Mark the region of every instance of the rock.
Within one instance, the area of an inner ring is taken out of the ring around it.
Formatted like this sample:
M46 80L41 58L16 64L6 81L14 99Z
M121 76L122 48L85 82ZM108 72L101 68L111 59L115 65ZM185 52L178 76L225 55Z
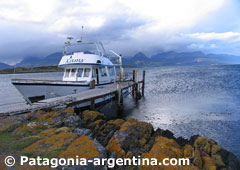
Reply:
M60 127L62 128L57 128L55 132L55 134L61 133L62 132L66 132L67 133L72 131L73 129L74 128L66 127Z
M75 114L75 112L73 108L71 107L66 108L63 112L69 114Z
M24 136L32 135L36 135L40 133L40 132L45 130L49 127L48 126L42 123L32 122L31 122L27 124L24 124L16 129L15 129L13 133L18 134L20 134Z
M169 139L165 137L158 136L157 138L156 136L155 142L153 146L150 151L151 152L145 153L143 153L142 156L143 158L147 158L152 159L150 158L155 158L159 161L161 161L166 158L182 158L183 154L183 152L179 145L178 144L174 139ZM165 166L161 165L151 166L146 166L142 165L138 167L140 170L163 169L181 169L176 166Z
M222 148L222 147L216 144L212 146L211 150L211 154L217 154Z
M225 167L225 164L224 164L220 155L213 155L211 156L214 163L217 167Z
M86 122L93 122L100 119L104 119L104 117L105 119L104 114L94 111L84 111L83 113L82 111L81 117L82 115L82 120Z
M79 158L84 158L93 160L95 158L105 158L106 156L106 151L105 149L98 141L90 139L88 136L82 136L78 138L71 143L66 150L59 155L60 158L72 158L76 159L76 156L79 156ZM88 165L86 166L72 166L64 167L65 169L78 170L100 170L104 170L104 166L98 165L100 166L94 166L93 163L88 163Z
M236 156L232 153L227 151L228 150L222 149L218 152L221 157L224 164L226 165L227 169L232 170L239 170L240 168L240 162Z
M65 119L64 115L63 114L59 114L59 116L57 117L52 117L47 120L47 121L53 125L53 126L58 128L63 126L64 124L63 120Z
M183 147L187 144L188 144L189 141L186 139L182 137L178 137L176 140L178 144L182 147Z
M155 142L155 138L159 136L166 137L170 139L175 139L175 138L172 132L168 130L164 130L159 128L157 130L153 132L153 134L150 139L148 143L145 147L146 151L150 151L151 148Z
M29 121L31 121L37 118L39 114L36 112L31 112L26 115L29 115L25 118Z
M37 120L46 120L51 117L53 117L54 113L55 112L39 112L41 113L37 116Z
M136 121L135 119L129 119L128 121L124 122L121 126L120 130L116 131L108 143L107 147L106 148L109 155L113 152L116 152L117 157L125 157L128 152L130 152L137 156L142 152L144 151L144 146L150 138L151 134L152 134L153 128L151 124L149 123Z
M68 117L65 121L64 119L64 125L70 127L79 127L81 124L81 120L79 116L72 116Z
M105 120L99 119L101 120L96 120L96 121L83 124L82 125L82 126L93 130L94 132L94 129L99 129L105 122Z
M7 117L4 117L0 119L0 131L7 131L11 132L12 131L18 127L22 124L27 122L27 120L22 116L11 116Z
M204 170L224 169L235 170L240 169L240 163L236 156L229 152L221 148L215 141L201 136L197 136L197 139L195 136L195 140L193 140L192 139L195 153L195 158L194 156L193 164Z
M213 145L217 143L214 141L201 136L200 136L195 140L194 145L195 148L199 148L201 152L202 151L203 151L208 154L211 152L211 145Z
M57 156L57 155L69 145L70 145L73 140L77 138L77 136L71 133L64 132L60 132L62 133L52 135L40 140L24 149L24 153L25 152L29 154L40 155L50 155L53 157Z
M199 136L200 135L193 135L195 136L191 136L189 142L190 145L193 145L196 140Z
M114 152L115 152L118 158L125 157L126 153L126 152L122 147L126 139L127 135L126 133L125 135L125 133L121 131L117 131L113 136L108 143L108 146L107 144L106 149L109 155L110 155Z
M187 145L184 146L184 149L183 154L184 158L193 158L193 153L194 151L192 146L187 144Z
M50 128L50 129L43 131L38 135L42 137L50 136L54 134L56 134L56 130L58 129L55 128Z
M199 149L196 149L195 147L195 156L193 162L193 164L201 169L203 165L203 163Z
M118 119L114 120L110 120L107 122L101 125L99 123L98 126L95 126L94 131L94 135L99 142L104 146L106 146L108 142L111 138L116 130L119 130L121 125L125 122L123 119Z
M91 131L92 132L90 129L82 128L76 128L75 130L74 128L73 134L77 135L78 136L87 136L91 135Z
M203 162L204 162L203 166L203 170L216 170L217 168L214 162L210 157L206 156L204 157L203 158Z

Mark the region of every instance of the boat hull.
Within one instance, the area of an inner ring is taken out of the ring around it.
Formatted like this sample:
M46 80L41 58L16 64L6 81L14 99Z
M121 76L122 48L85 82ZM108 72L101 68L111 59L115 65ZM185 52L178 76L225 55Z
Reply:
M30 80L32 81L20 80L13 80L12 83L21 94L28 104L32 104L41 100L44 100L57 97L64 96L71 94L74 94L80 92L85 91L90 89L90 86L87 84L82 84L74 82L73 83L69 82L60 81L52 82L54 81L49 82L37 81ZM108 84L104 84L100 85L96 85L95 89L96 88L103 88L103 87ZM101 102L103 101L99 99L95 101L97 102L95 103ZM84 106L86 105L85 103Z

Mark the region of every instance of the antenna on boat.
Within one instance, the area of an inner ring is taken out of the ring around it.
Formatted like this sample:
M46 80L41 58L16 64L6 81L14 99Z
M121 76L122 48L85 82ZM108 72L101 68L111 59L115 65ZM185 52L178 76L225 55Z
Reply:
M81 42L83 38L83 32L84 26L82 26L81 38L80 36L81 40L80 38Z
M83 36L83 30L84 26L82 26L82 30L81 35L79 40L78 38L76 42L78 43L82 42Z

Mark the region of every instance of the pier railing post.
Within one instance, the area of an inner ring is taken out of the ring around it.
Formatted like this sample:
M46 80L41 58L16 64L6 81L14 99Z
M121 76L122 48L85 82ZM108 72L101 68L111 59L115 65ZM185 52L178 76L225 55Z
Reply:
M91 100L90 109L93 110L95 109L95 100L93 97ZM92 80L90 83L90 88L93 89L95 88L95 80Z
M120 86L120 82L118 82L117 85L116 99L117 105L117 113L121 113L123 100L122 91L121 87Z
M144 97L144 93L145 83L145 70L143 70L143 74L142 87L142 97Z
M133 70L133 76L132 80L135 84L135 70ZM132 88L132 96L134 96L135 89L135 85L133 85Z
M138 100L138 70L136 70L136 74L135 81L136 85L135 83L135 99Z
M118 82L117 85L117 94L118 106L120 107L122 103L122 93L120 85L120 82Z
M90 83L90 88L93 89L95 88L95 80L93 79Z

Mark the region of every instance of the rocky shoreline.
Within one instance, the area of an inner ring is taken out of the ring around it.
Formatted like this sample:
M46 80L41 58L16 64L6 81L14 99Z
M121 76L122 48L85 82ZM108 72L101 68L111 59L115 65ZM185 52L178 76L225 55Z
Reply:
M64 110L42 110L15 116L5 117L0 117L0 169L52 169L49 167L40 167L20 166L18 162L19 156L24 155L30 157L35 157L39 156L49 158L75 158L77 155L88 159L99 158L132 158L133 156L145 158L156 158L160 161L165 158L189 158L191 162L191 166L122 166L111 168L121 170L125 169L148 170L154 169L167 170L240 170L240 162L234 154L224 149L214 141L201 136L193 136L188 140L181 137L175 138L173 133L168 130L164 130L160 129L154 130L151 124L146 122L141 122L134 119L125 120L119 119L107 120L102 113L91 111L76 112L73 108L68 108ZM106 166L94 166L90 164L86 166L65 167L63 168L72 170L79 169L97 169L102 170L107 169ZM4 158L9 155L13 156L17 159L15 167L8 168L4 164ZM62 169L63 167L58 167L55 169Z

